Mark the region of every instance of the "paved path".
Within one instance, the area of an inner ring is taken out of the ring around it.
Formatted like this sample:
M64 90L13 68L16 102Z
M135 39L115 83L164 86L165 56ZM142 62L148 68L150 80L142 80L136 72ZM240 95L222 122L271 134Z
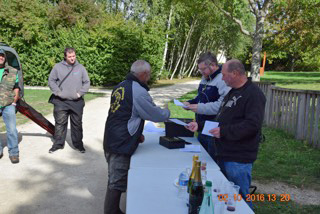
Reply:
M51 136L38 126L32 122L19 126L18 125L20 154L20 163L15 165L11 164L8 155L7 148L4 148L4 156L0 161L0 214L102 214L107 181L107 166L103 152L102 143L105 123L109 107L111 90L104 90L107 96L98 98L86 103L83 120L84 136L84 143L87 151L85 154L81 154L70 147L70 136L68 131L67 143L64 149L53 154L49 154L48 151L52 144L52 140ZM163 104L172 99L177 98L184 94L197 88L199 81L194 81L177 85L152 89L150 92L157 104ZM53 116L49 115L45 117L52 122L54 122ZM5 143L5 140L3 132L0 136Z

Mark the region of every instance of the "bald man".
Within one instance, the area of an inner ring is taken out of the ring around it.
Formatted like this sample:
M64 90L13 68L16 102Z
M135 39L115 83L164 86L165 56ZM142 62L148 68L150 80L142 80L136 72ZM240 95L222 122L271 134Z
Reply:
M219 127L211 130L210 133L214 135L214 143L217 149L217 161L222 171L229 180L240 186L240 192L244 199L249 192L251 181L251 175L253 163L257 158L258 149L261 138L261 130L263 119L266 100L264 95L258 86L253 83L247 78L244 66L239 60L234 59L224 63L222 70L223 79L228 86L232 88L223 100L219 111L215 119L219 123ZM189 127L190 130L195 131L204 124L192 122ZM252 204L249 200L248 204L252 209Z
M130 72L124 81L120 83L113 89L108 117L106 122L104 138L104 150L106 159L108 163L108 186L105 201L104 214L121 214L122 212L119 207L120 198L122 193L126 191L127 187L127 179L131 156L135 151L140 143L144 141L144 137L142 134L145 120L149 120L155 122L165 122L170 116L170 111L156 106L148 92L149 90L147 84L150 79L151 73L151 67L149 63L143 60L138 60L132 64Z

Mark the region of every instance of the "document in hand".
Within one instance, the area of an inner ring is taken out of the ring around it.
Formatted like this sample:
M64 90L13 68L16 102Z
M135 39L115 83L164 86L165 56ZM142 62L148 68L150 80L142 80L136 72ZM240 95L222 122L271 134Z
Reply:
M213 136L210 132L209 134L209 130L216 128L220 125L219 124L218 122L209 121L205 121L205 124L203 129L202 134L210 136L214 137Z
M182 103L178 100L174 99L174 104L178 106L180 106L184 108L189 108L187 106Z
M180 120L176 119L168 119L171 121L175 123L183 126L186 126L189 125L184 122Z

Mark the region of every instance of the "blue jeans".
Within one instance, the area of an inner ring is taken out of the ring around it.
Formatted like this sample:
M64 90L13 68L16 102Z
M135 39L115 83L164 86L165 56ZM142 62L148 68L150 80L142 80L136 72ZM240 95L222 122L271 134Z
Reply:
M7 134L6 132L7 138L7 145L9 153L9 156L17 156L19 155L18 140L18 133L16 127L16 117L15 106L11 105L3 108L0 108L0 112L2 112L2 117L6 126ZM0 138L0 153L4 152L3 151L3 147Z
M212 159L216 161L215 154L216 150L215 152L215 147L213 137L199 133L198 135L198 139L201 144L205 149L211 157Z
M248 163L230 162L218 161L218 164L222 171L224 173L228 180L233 182L237 185L240 186L240 194L242 195L243 199L247 199L247 194L250 194L249 189L249 188L251 184L252 175L251 177L253 163ZM251 209L253 209L253 205L251 201L247 201L247 203Z

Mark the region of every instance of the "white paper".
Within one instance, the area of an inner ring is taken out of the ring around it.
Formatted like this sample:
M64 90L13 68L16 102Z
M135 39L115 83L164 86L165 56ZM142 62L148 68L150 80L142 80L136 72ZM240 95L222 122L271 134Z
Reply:
M158 128L155 126L153 122L148 122L144 127L144 131L151 132L164 133L165 131L165 129L163 128Z
M203 129L202 134L210 136L214 137L213 136L210 132L209 134L209 130L211 130L218 127L219 125L219 123L218 122L206 121L205 120L205 124Z
M180 151L183 152L194 152L199 153L201 152L201 148L200 145L185 145L185 148L181 148Z
M188 108L188 107L178 100L174 99L174 104L178 106L180 106L184 108Z
M175 123L183 126L186 126L189 125L180 120L176 119L168 119L171 121Z

